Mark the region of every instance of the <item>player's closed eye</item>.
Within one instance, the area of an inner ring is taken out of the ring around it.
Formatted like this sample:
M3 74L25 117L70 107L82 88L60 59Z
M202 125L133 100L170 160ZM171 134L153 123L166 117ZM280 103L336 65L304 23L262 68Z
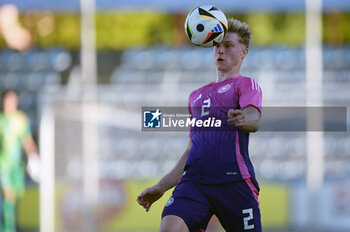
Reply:
M221 47L227 48L231 48L234 47L234 44L230 43L226 43L222 44L216 44L215 46L217 49Z

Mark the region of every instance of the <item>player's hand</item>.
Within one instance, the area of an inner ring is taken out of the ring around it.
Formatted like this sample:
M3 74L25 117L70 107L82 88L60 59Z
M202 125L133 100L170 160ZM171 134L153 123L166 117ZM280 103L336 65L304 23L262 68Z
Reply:
M154 186L148 188L143 191L137 198L137 202L146 209L147 213L148 212L152 204L160 198L164 193L158 185L154 185Z
M241 127L245 125L246 119L244 114L242 110L235 109L230 109L228 112L228 119L227 121L229 125L233 125L237 127Z
M31 154L28 158L27 169L27 171L29 175L34 182L38 183L40 182L40 178L41 172L40 173L41 165L41 161L39 155L35 154Z

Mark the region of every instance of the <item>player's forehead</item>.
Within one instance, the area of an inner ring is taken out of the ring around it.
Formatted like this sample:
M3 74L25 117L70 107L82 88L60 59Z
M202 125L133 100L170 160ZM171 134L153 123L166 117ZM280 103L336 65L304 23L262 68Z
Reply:
M224 38L221 42L222 43L231 43L229 42L235 43L239 43L239 40L240 38L238 34L234 32L230 32L226 33L226 34Z

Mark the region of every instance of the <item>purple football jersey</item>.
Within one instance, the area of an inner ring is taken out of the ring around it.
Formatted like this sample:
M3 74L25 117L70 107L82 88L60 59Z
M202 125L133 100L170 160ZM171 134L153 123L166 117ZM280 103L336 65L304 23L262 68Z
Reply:
M230 78L220 82L212 82L192 92L189 98L189 113L197 120L206 120L210 118L214 120L221 120L222 124L219 128L215 128L199 129L195 127L191 127L190 134L192 145L185 168L186 172L182 179L186 179L205 184L217 184L251 178L258 187L258 185L255 179L254 169L250 160L248 152L249 133L240 130L234 126L227 124L227 113L229 109L243 109L248 106L255 106L260 112L262 105L262 92L260 87L254 79L248 77L240 76L234 78Z

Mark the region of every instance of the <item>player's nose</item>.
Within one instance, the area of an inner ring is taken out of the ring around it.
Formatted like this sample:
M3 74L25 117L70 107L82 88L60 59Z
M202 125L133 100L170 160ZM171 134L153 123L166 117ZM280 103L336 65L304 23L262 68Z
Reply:
M220 43L217 43L215 46L215 50L214 48L215 53L222 54L223 52L223 51L222 47Z

